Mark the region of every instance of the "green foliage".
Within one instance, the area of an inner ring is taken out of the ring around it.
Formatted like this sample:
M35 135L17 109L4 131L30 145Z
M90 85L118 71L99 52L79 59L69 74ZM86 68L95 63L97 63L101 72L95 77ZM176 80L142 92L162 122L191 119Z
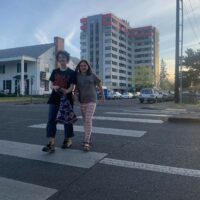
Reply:
M160 88L163 90L174 90L174 85L168 78L167 69L166 64L162 58L161 64L160 79Z
M153 70L149 67L144 66L140 66L136 68L135 67L134 75L135 73L134 83L135 87L137 88L135 89L140 89L144 87L153 87L154 83L154 75Z
M184 56L183 61L183 66L185 67L186 71L183 71L183 88L186 88L196 86L200 84L200 50L187 49L185 53L186 53L186 56Z

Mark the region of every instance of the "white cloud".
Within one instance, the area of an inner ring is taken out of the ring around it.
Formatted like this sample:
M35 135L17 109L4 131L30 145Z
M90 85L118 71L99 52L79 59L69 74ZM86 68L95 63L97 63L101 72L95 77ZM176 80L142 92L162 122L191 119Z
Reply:
M72 31L65 37L65 41L66 47L71 49L72 50L77 54L79 53L80 55L80 49L73 44L72 43L73 37L74 39L75 33L77 31L74 30Z
M34 35L36 38L40 43L41 44L51 43L50 42L50 41L47 36L42 30L38 29L37 29Z

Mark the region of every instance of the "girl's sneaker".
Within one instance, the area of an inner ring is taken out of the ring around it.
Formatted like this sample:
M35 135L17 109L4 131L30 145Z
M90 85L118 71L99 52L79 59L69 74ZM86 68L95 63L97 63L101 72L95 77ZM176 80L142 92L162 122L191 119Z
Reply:
M83 148L84 151L90 151L90 144L86 142L85 141Z
M55 152L55 145L50 143L48 143L44 148L43 146L42 151L46 152L51 153Z

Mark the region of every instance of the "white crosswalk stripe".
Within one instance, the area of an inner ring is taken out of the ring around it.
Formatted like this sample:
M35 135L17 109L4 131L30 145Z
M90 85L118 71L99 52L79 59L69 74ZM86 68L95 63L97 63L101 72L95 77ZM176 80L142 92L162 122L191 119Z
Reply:
M107 128L97 127L93 127L93 133L98 134L112 135L119 136L137 137L141 137L147 132L145 131L133 130L121 129ZM74 125L74 130L78 132L84 132L83 126ZM28 127L35 128L46 128L46 124L35 124L37 125L32 125ZM59 130L64 130L64 129L63 125L59 124L57 126L58 131Z
M175 167L158 165L145 163L134 162L130 161L120 160L108 158L105 158L99 162L102 164L103 164L115 166L127 168L137 169L149 171L152 171L156 172L165 173L177 175L195 177L200 178L200 170L189 169L183 168L179 168Z
M158 117L169 117L172 115L162 114L154 114L144 113L140 113L134 112L136 113L122 112L106 112L106 114L119 115L128 115L132 116L130 115L137 116L143 116Z
M162 120L154 119L147 119L131 118L124 118L112 117L98 116L94 116L93 119L96 120L112 121L125 122L130 122L145 123L160 124L161 124L165 121ZM78 116L79 119L82 119L82 116Z
M47 199L55 193L58 191L55 189L45 187L37 185L14 180L1 177L0 178L0 199L3 200L45 200Z
M0 140L0 154L5 155L13 156L23 158L35 160L52 163L60 164L69 166L73 166L83 168L89 168L96 164L99 160L106 156L108 154L103 153L91 152L86 153L82 151L78 150L68 149L68 151L64 151L60 149L56 149L56 153L55 153L50 156L49 155L41 151L43 146L39 145L23 143L10 141L2 140Z

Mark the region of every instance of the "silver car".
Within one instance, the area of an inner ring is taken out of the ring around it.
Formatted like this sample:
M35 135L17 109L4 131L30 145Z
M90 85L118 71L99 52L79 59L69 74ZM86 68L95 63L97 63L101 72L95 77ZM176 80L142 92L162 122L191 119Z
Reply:
M139 98L140 103L143 103L144 101L156 103L154 102L161 102L163 98L162 92L161 94L159 91L159 90L151 88L143 88L140 93Z

